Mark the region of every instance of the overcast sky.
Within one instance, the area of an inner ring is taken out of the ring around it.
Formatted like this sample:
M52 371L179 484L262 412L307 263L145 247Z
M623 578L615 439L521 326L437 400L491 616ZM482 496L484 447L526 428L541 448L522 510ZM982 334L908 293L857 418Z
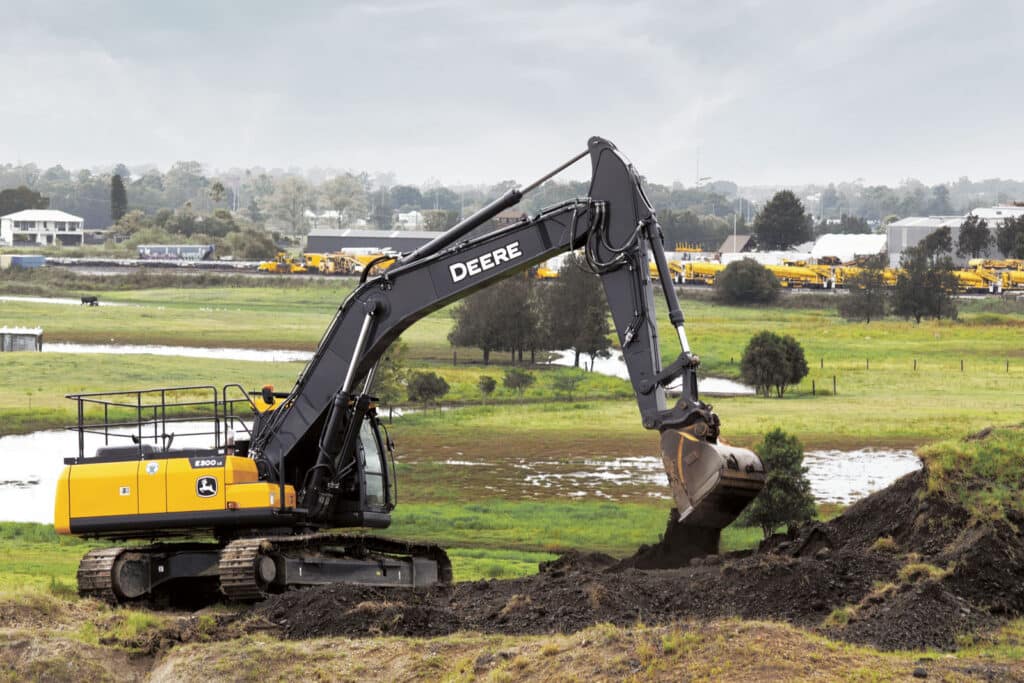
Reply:
M365 2L107 2L34 0L5 6L0 56L0 160L83 167L119 162L168 164L179 159L197 159L212 168L319 166L395 172L400 181L418 183L432 177L447 183L531 179L584 147L590 134L610 138L652 181L694 183L700 157L700 174L750 185L850 180L893 183L910 176L932 183L958 178L1024 177L1022 38L1024 2L934 2L923 0L868 2L611 2L403 0Z

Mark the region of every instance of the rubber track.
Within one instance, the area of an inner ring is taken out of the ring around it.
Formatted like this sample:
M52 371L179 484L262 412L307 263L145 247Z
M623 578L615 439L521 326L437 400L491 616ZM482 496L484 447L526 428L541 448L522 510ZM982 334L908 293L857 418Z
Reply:
M96 549L85 554L80 562L77 573L78 591L81 597L93 597L112 604L118 604L119 598L113 590L113 567L118 557L124 552L126 548L117 547Z
M430 544L419 544L378 537L329 533L315 533L311 534L240 539L231 542L222 551L219 566L221 590L228 599L239 601L253 601L263 599L267 594L263 586L259 585L256 574L256 562L261 552L273 552L316 551L326 545L341 544L359 551L352 556L380 554L395 556L409 556L430 559L438 564L439 583L452 583L452 571L450 559L441 547Z

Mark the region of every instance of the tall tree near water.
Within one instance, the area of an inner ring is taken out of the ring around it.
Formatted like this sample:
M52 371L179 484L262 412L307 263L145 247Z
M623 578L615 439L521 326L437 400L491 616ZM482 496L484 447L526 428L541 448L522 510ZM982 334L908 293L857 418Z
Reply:
M792 191L784 190L776 193L757 216L754 223L754 229L759 249L782 250L812 239L811 219L806 215L802 204Z
M117 223L127 212L128 206L127 193L122 178L119 174L114 174L111 178L110 203L111 209L111 217L112 223Z
M608 336L611 331L607 316L609 311L599 277L586 270L585 260L577 254L568 254L559 271L559 276L554 282L547 284L542 296L543 308L542 319L547 338L546 347L557 349L572 349L574 353L574 366L578 368L581 354L586 354L593 358L607 354L611 344Z

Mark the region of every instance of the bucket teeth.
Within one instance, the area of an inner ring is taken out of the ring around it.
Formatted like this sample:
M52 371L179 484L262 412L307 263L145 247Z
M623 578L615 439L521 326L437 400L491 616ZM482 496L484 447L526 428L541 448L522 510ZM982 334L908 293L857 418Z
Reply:
M758 457L750 450L711 442L702 436L707 428L702 422L689 427L663 431L661 439L661 454L679 514L680 522L687 525L721 529L729 525L764 486L765 474L763 465Z

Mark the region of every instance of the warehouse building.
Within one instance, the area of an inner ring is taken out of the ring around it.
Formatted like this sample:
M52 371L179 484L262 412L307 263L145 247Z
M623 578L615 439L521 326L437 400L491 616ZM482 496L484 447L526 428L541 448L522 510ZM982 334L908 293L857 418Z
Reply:
M887 244L890 266L898 266L902 254L907 248L915 246L933 232L946 227L950 228L951 236L954 247L952 255L955 263L962 265L968 260L955 254L959 236L960 227L967 218L973 215L985 220L993 234L1001 226L1007 218L1015 218L1024 215L1024 206L1012 205L1000 205L992 207L981 207L974 209L964 216L947 216L909 217L892 223L887 226ZM1006 257L993 247L989 255L995 258Z

